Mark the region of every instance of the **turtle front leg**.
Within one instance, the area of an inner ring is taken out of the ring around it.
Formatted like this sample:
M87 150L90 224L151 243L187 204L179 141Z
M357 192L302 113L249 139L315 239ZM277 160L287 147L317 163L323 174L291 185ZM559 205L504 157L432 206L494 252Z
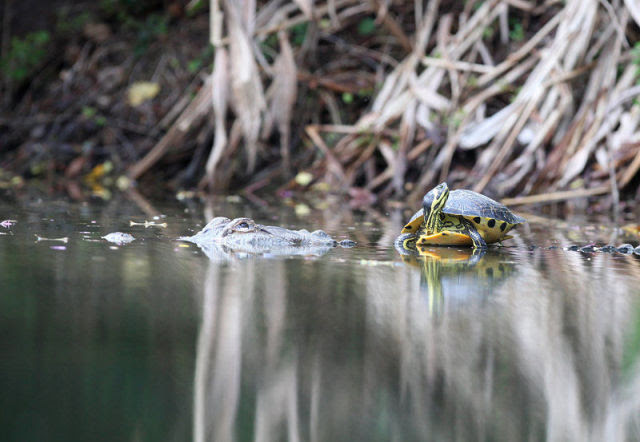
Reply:
M474 249L487 250L487 245L484 239L473 225L465 220L464 223L465 228L464 233L468 235L472 239Z

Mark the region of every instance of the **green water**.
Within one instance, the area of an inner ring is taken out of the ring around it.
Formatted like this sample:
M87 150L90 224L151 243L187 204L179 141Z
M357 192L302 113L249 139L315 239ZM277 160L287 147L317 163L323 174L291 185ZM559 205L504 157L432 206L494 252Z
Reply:
M0 376L2 441L134 440L139 441L360 440L364 441L461 440L638 440L640 431L640 259L637 255L587 254L531 247L635 242L619 233L612 222L553 222L549 231L535 218L500 249L494 249L476 262L465 250L433 249L424 258L400 257L391 244L409 213L352 212L330 207L296 217L293 207L259 207L241 199L151 204L123 199L108 203L83 205L38 200L0 203L0 219L14 219L17 224L0 230ZM359 243L354 249L334 249L321 256L250 256L242 254L211 260L197 247L174 240L197 230L211 217L253 216L258 222L312 230L320 227L339 239L351 238ZM134 234L136 241L119 247L99 238L115 230ZM166 227L130 226L130 221L166 223ZM36 236L68 241L37 241Z

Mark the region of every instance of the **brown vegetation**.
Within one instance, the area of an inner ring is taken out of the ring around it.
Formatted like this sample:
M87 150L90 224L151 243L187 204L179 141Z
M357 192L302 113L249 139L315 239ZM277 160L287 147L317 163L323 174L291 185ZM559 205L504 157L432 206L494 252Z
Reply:
M633 1L569 0L565 1L501 0L472 1L298 0L210 0L210 38L215 51L213 69L190 103L176 96L154 116L149 136L156 140L151 150L145 142L133 149L128 175L135 180L156 169L158 160L182 165L180 171L173 167L171 175L213 191L239 185L255 189L304 170L310 173L313 180L293 181L287 187L307 187L322 181L330 188L362 196L374 194L418 199L431 185L445 179L454 187L466 187L498 196L552 193L559 199L575 196L608 194L616 205L620 188L632 194L638 187L637 173L640 166L640 105L634 100L640 89L638 82L640 10ZM194 86L179 91L183 99ZM166 41L177 41L170 32Z

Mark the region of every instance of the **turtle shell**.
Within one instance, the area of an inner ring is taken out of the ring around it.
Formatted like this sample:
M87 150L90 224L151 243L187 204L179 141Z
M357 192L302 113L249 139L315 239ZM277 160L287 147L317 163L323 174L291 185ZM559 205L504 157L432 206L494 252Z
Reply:
M493 219L515 225L526 222L526 220L510 211L506 206L492 199L478 193L469 190L459 189L450 192L446 204L443 209L443 213L451 215L458 215L470 218L480 217L489 220ZM410 220L404 227L401 233L416 233L424 220L424 213L422 208L412 216Z

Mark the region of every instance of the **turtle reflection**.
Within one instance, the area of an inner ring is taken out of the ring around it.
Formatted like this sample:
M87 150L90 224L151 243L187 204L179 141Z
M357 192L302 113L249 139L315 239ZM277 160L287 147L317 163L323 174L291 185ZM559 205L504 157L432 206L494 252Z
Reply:
M445 308L460 308L471 303L483 303L492 292L514 272L514 265L510 261L507 255L494 250L472 249L463 249L444 247L421 246L414 243L407 247L397 243L396 247L404 263L421 269L420 285L427 296L429 312L437 315L443 312Z

